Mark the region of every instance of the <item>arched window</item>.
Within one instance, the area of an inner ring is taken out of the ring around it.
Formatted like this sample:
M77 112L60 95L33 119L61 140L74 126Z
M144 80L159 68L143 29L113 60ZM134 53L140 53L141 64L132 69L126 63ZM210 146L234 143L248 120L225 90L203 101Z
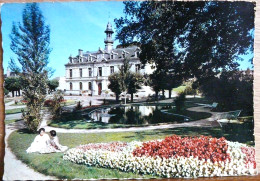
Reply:
M81 81L79 84L80 91L81 90L83 89L83 85Z
M72 69L69 69L70 78L72 78Z
M79 69L80 77L82 77L82 68Z
M88 84L88 89L91 90L92 90L92 83L90 81Z
M73 85L71 81L70 84L70 90L73 90Z

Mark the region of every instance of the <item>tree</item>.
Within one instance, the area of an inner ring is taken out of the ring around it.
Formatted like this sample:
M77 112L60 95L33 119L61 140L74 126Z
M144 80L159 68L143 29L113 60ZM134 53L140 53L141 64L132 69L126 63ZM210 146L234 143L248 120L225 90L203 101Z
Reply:
M55 94L54 94L52 99L51 102L49 109L49 110L51 114L51 119L54 120L59 120L61 118L62 110L61 102L64 100L64 96L61 91L59 91Z
M59 85L59 81L55 79L51 80L50 79L47 83L49 91L49 93L50 93L56 90L56 89Z
M123 61L123 65L119 67L119 72L113 74L109 76L109 79L110 83L108 87L110 90L116 94L116 99L118 102L119 96L122 92L123 92L131 94L131 101L133 101L133 94L137 92L137 90L141 88L141 84L143 83L143 76L140 74L131 72L130 70L131 66L128 59L124 59Z
M204 81L199 87L203 94L209 99L215 102L218 102L218 110L222 111L243 110L243 114L249 116L253 115L253 76L250 72L236 71L223 71L219 77L213 77Z
M20 91L22 88L22 86L20 78L14 77L9 77L5 79L4 87L10 92L12 92L12 97L14 97L14 91L18 91L19 97L20 95Z
M160 1L145 1L141 2L133 1L125 1L125 16L115 20L117 31L116 38L123 44L129 44L137 40L141 45L140 59L144 65L147 62L155 64L156 72L155 70L152 77L157 92L165 86L163 82L154 80L155 79L164 79L170 76L172 80L177 75L185 80L196 77L199 81L206 77L211 77L217 75L222 69L233 70L237 69L238 65L237 61L240 54L246 54L253 51L254 9L256 3L244 2L182 2ZM171 84L166 87L174 87L174 80Z
M111 74L108 78L109 82L110 82L108 86L108 87L111 91L115 93L116 97L116 101L120 100L119 99L119 96L122 92L120 85L120 78L119 73L115 73Z
M12 31L10 35L11 41L11 49L17 56L17 62L13 59L9 62L9 66L11 70L19 74L22 80L23 88L23 96L26 101L27 111L22 112L23 117L29 130L33 132L36 132L40 123L42 119L41 110L45 99L47 87L48 73L51 69L47 67L48 62L48 58L51 51L49 47L50 41L50 31L49 26L45 25L45 21L41 11L36 3L31 3L26 5L22 15L23 20L22 23L13 23Z
M139 88L140 90L141 88L141 86L143 82L143 76L141 74L137 73L131 73L130 76L130 80L128 86L128 93L131 94L131 102L133 102L133 94L137 92Z

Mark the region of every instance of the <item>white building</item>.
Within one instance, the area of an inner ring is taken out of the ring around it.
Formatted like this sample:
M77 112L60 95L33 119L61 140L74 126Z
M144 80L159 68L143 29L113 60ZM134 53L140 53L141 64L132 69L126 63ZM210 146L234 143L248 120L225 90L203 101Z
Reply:
M109 22L105 31L106 35L106 39L104 41L105 45L104 49L99 48L98 51L90 52L88 51L84 52L80 48L78 54L76 57L69 56L69 62L65 65L66 69L66 94L73 95L104 95L111 94L111 92L108 88L109 82L108 77L115 72L118 71L118 67L121 66L124 59L127 58L132 66L131 67L131 72L137 72L149 74L153 71L150 65L147 65L143 68L141 68L141 63L138 57L141 49L137 46L130 46L126 48L113 48L113 42L112 35L113 33L112 26Z

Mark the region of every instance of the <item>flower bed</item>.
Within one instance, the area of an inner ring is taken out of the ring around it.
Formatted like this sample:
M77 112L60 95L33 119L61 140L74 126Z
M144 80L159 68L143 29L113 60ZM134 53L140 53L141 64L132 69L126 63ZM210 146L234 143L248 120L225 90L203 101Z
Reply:
M88 166L94 166L106 168L118 169L122 171L131 172L142 174L149 174L164 177L196 177L219 176L249 175L256 174L255 153L254 149L243 144L235 142L230 142L221 137L220 139L202 136L198 138L194 138L186 137L182 138L174 135L163 140L156 140L148 142L139 142L135 141L127 143L118 142L106 143L89 144L70 149L64 154L63 159L71 161L78 164L84 164Z

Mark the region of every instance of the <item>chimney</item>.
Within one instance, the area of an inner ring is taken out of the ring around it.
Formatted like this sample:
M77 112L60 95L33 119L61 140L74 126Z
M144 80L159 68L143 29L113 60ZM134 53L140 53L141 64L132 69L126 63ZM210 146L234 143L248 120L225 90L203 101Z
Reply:
M83 56L83 50L79 49L78 51L78 55L81 56Z

